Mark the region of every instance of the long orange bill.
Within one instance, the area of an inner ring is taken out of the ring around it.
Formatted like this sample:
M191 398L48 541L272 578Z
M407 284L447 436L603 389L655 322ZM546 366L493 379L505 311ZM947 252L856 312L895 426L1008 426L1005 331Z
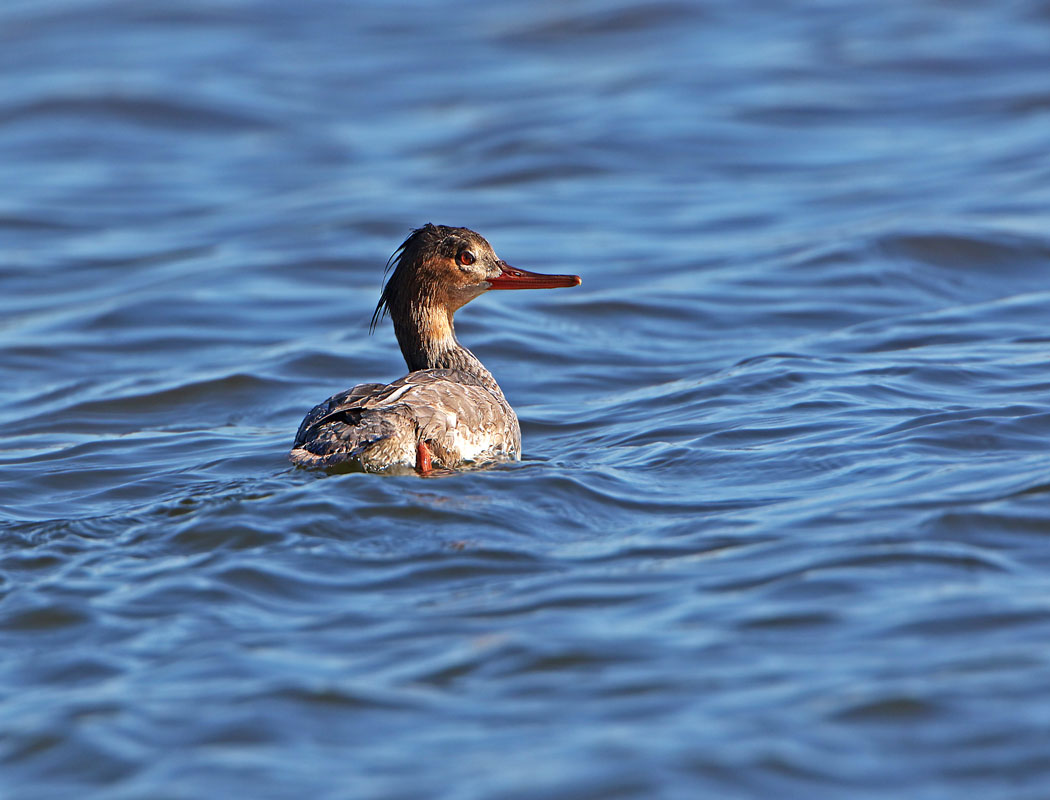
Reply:
M558 288L571 287L581 285L581 277L574 275L552 275L529 272L509 266L504 262L500 262L501 274L488 280L491 289L499 290Z

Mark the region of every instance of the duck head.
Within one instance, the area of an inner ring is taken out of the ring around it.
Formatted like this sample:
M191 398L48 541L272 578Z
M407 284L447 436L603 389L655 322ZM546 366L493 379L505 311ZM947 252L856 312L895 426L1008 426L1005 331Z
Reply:
M481 294L491 290L534 289L572 287L582 283L577 275L553 275L534 273L512 267L497 256L489 243L479 234L469 229L428 224L414 231L393 254L387 266L388 272L392 266L393 271L385 285L370 326L372 331L387 312L391 314L400 337L401 322L412 319L416 324L440 325L438 320L428 318L446 316L450 333L452 313Z

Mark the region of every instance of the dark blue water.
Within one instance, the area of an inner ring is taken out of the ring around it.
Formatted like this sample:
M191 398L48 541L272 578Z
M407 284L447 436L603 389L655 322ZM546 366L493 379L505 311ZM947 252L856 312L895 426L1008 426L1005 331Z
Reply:
M1050 6L1045 2L679 2L415 3L8 0L0 12L0 796L16 798L871 798L1050 797ZM435 479L303 472L285 461L297 424L310 405L357 382L396 379L404 369L389 326L366 336L386 258L411 228L428 221L477 228L512 265L584 276L579 289L484 296L459 314L459 336L495 373L523 422L523 462Z

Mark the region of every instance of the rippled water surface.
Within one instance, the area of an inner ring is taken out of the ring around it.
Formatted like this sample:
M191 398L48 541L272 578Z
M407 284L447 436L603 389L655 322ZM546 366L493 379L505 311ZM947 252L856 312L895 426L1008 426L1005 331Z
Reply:
M11 798L619 798L772 797L1050 797L1050 6L1045 2L673 2L409 3L21 0L0 7L0 794ZM474 227L517 267L583 275L579 289L485 296L459 314L459 336L494 372L523 422L523 462L446 477L327 475L292 468L285 458L298 422L312 404L357 382L395 379L405 369L388 325L367 336L386 258L411 228L428 221Z

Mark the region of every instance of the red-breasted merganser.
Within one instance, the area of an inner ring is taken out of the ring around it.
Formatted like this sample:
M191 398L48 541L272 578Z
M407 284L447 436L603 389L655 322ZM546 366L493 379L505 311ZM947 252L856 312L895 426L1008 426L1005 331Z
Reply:
M426 475L436 466L451 470L469 464L521 459L519 421L494 378L475 355L456 340L452 316L457 309L488 290L572 287L581 284L579 276L537 274L513 268L498 258L485 238L468 229L428 224L412 232L387 263L394 266L372 318L371 331L388 311L410 374L390 384L362 384L334 396L312 409L300 425L290 457L297 465L326 467L348 463L373 473L393 467L408 467Z

